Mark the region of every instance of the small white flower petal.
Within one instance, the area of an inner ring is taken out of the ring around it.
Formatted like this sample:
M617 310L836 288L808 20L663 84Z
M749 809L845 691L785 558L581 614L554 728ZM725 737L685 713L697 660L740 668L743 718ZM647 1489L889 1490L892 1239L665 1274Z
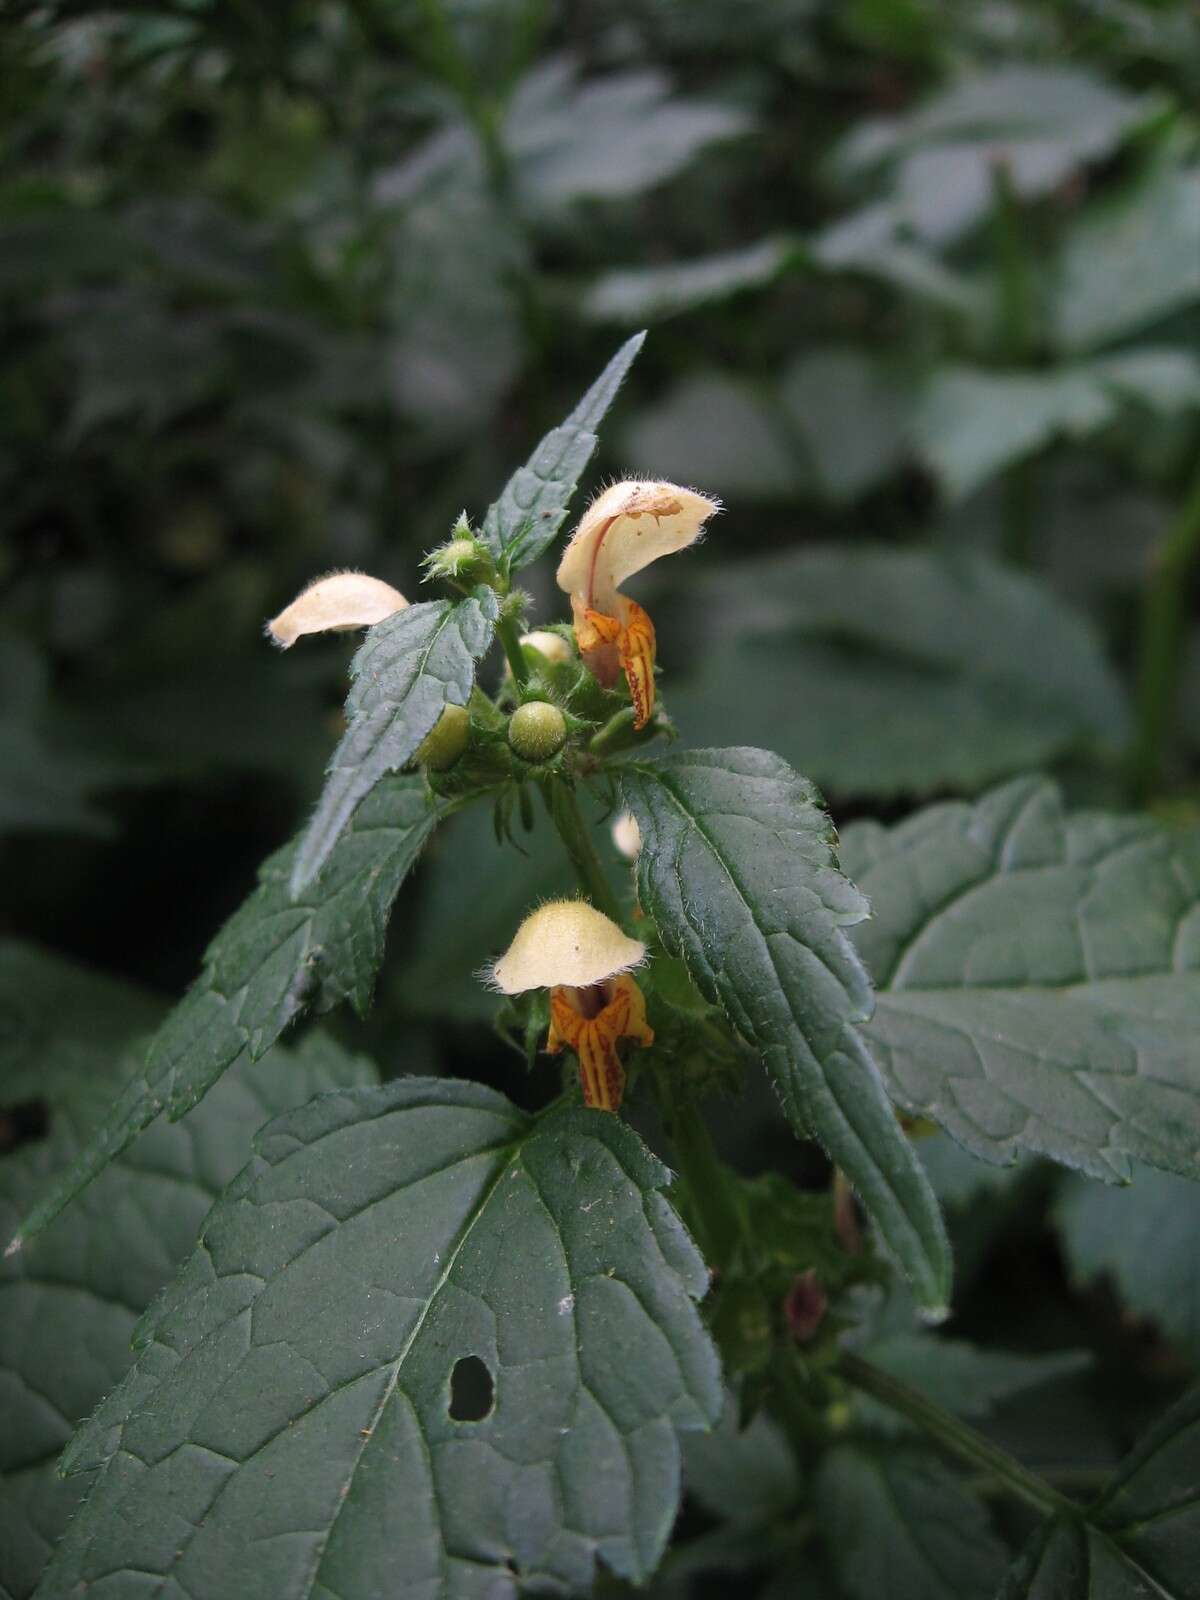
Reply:
M611 831L613 842L619 853L629 861L636 861L640 853L642 843L639 825L633 814L627 811L618 816L613 823Z
M297 598L266 626L269 636L283 648L289 648L302 635L324 631L344 631L373 625L410 604L400 592L385 582L361 573L343 571L315 581L303 590Z
M550 988L562 985L581 988L596 984L639 965L646 956L646 945L627 937L611 919L582 900L558 900L544 904L524 919L508 950L496 961L489 974L492 984L503 993L514 994L537 988Z
M586 510L565 552L557 572L558 586L586 607L612 615L616 610L616 590L624 580L664 555L679 551L697 540L707 520L720 510L719 503L687 488L663 481L624 480L603 491Z

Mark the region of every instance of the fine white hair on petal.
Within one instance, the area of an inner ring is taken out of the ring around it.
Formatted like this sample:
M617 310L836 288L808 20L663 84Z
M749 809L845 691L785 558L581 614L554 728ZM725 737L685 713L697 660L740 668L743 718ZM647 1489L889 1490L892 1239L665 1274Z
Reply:
M583 900L555 900L542 905L525 918L507 951L497 960L486 975L493 987L506 994L517 994L533 989L561 986L588 987L639 965L646 957L646 945L627 937L615 922Z
M588 607L612 613L617 588L627 578L664 555L684 549L698 539L706 522L720 510L720 503L693 490L664 481L622 480L602 491L585 511L556 571L558 586Z
M348 571L331 574L310 584L276 617L265 626L269 636L282 648L289 648L302 635L324 631L343 631L370 626L408 606L409 602L400 592L385 582L362 573Z

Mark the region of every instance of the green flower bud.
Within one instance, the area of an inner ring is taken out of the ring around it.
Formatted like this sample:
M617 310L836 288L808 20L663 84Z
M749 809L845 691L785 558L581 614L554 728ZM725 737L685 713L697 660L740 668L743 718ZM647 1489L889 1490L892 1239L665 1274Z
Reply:
M565 742L567 734L566 720L560 709L547 701L532 701L521 706L515 711L509 723L508 738L510 746L517 755L530 762L545 761L557 754Z
M468 741L470 726L470 717L466 707L448 703L434 727L418 747L415 756L416 761L435 772L444 772L455 764L464 751Z
M479 582L491 582L496 574L490 551L481 541L474 537L466 520L461 517L449 541L428 554L422 562L429 577L449 579L462 585L469 585Z

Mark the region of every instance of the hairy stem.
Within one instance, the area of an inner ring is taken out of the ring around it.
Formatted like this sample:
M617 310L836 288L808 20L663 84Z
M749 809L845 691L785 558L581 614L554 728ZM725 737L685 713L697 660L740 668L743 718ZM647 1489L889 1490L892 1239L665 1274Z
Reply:
M1140 632L1138 683L1138 725L1132 760L1132 782L1139 797L1144 799L1155 791L1160 779L1164 745L1171 731L1176 695L1178 670L1187 614L1190 578L1200 547L1200 476L1197 476L1183 505L1169 528L1144 594Z
M516 684L522 688L529 682L530 670L519 641L518 625L512 616L501 616L496 631Z
M967 1463L987 1473L1018 1498L1047 1514L1078 1513L1078 1507L1052 1487L1045 1479L1023 1466L1015 1457L923 1395L853 1353L842 1352L836 1370L845 1381L914 1423L925 1435Z
M617 922L621 922L621 911L613 890L605 875L580 811L574 789L568 782L551 780L543 785L542 790L548 813L557 830L581 885L595 907Z

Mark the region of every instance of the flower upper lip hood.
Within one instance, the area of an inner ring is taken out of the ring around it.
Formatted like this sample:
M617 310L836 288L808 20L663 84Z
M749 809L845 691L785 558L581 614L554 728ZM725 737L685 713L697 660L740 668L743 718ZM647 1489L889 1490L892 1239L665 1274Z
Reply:
M561 987L587 988L638 966L646 957L646 946L626 936L615 922L583 900L559 900L547 902L524 919L508 950L492 966L489 975L495 987L506 994L518 994L531 989Z
M643 608L620 592L619 584L658 558L687 547L699 537L706 521L720 509L718 503L692 490L663 481L624 480L601 492L584 514L558 567L557 584L570 595L576 639L583 660L602 686L612 687L623 670L629 687L636 729L646 726L653 713L656 694L654 672L656 641L654 626Z
M697 540L706 522L720 510L720 503L695 491L664 481L621 480L599 494L584 513L557 569L557 585L585 607L614 615L623 598L618 592L620 583L662 556L682 550Z
M265 626L269 635L282 649L290 648L302 635L324 631L345 631L376 624L410 604L401 593L386 582L359 572L332 573L310 584L281 612Z

